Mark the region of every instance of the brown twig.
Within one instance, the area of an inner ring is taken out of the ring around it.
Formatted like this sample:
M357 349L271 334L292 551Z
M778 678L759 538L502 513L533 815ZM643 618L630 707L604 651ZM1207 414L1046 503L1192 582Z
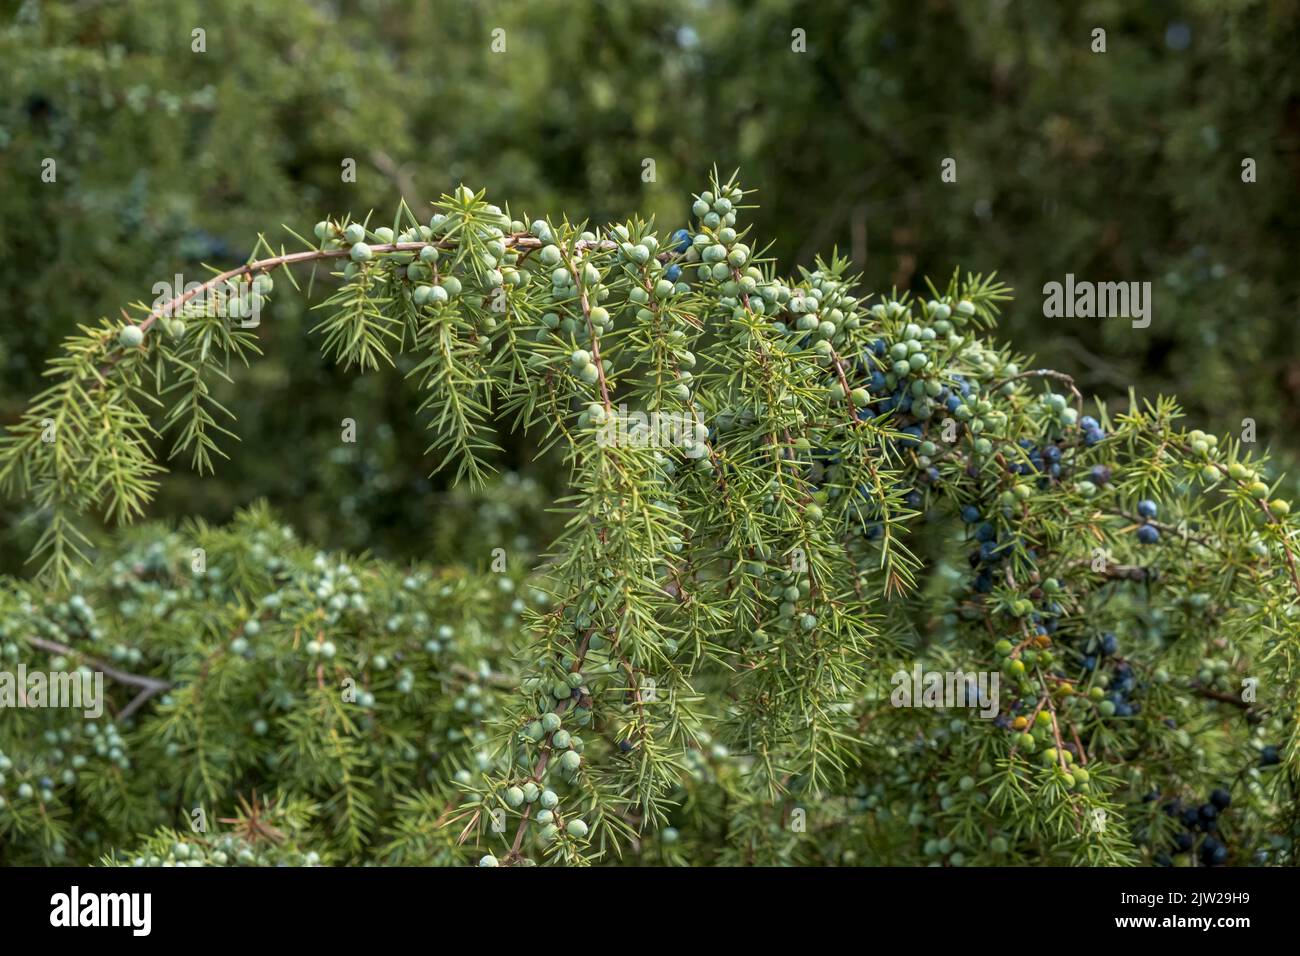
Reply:
M175 686L173 682L126 672L113 667L96 658L86 655L75 649L41 637L29 637L26 641L33 646L51 653L66 655L76 655L116 682L141 688L140 692L116 715L118 720L125 720L137 711L148 699L156 694L170 689Z

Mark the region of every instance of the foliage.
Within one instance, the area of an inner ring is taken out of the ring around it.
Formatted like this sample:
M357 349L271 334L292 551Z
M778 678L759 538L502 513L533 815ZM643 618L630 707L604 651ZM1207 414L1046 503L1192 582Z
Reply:
M957 274L925 296L864 297L841 256L783 279L747 218L752 206L738 182L715 177L693 200L691 229L660 232L639 217L606 227L511 214L465 186L442 198L428 221L401 203L391 219L324 219L296 253L269 247L228 277L257 301L279 300L301 266L337 267L314 333L331 362L364 372L405 357L437 462L469 488L492 485L492 450L507 428L527 431L563 468L555 508L563 522L541 561L516 553L535 599L500 609L486 580L463 571L419 572L411 589L387 564L305 556L259 511L228 533L195 526L106 582L110 589L149 589L151 602L116 600L161 619L158 634L140 634L136 663L175 686L124 726L142 773L124 747L102 777L127 795L100 806L114 844L152 822L171 829L118 859L152 858L177 839L161 809L262 793L293 834L292 849L326 862L450 862L485 855L484 862L863 863L1171 863L1294 863L1297 772L1296 524L1262 457L1183 425L1171 398L1086 411L1070 376L1035 367L988 335L1010 291L993 277ZM160 466L150 452L157 437L201 469L206 404L186 396L256 353L256 339L227 317L176 300L82 330L53 363L51 384L0 443L0 477L10 492L36 499L46 514L40 585L13 585L18 612L68 640L95 635L83 609L80 522L92 508L126 519L145 510ZM921 671L999 677L1003 690L900 706L896 674ZM31 855L70 838L50 829L58 817L10 800L0 823L29 835ZM207 571L186 575L174 557L197 545L210 555ZM40 649L21 629L8 637L15 657ZM54 758L19 752L24 779ZM74 772L65 806L79 806L83 782ZM65 799L49 780L38 806ZM351 704L336 685L357 680Z
M301 840L298 862L368 859L391 863L450 862L455 834L404 834L435 801L454 806L456 776L476 767L476 748L486 737L479 724L502 691L491 668L518 629L524 601L513 589L519 570L489 576L423 567L402 569L361 557L347 558L316 552L258 506L222 529L191 522L174 531L150 525L126 534L65 601L15 582L4 596L4 657L10 671L22 660L31 671L109 668L108 708L101 719L85 720L78 711L33 708L6 710L0 733L6 768L0 817L3 864L92 862L148 831L179 832L218 853L221 833L240 842L229 855L231 865L255 857L278 861ZM145 689L120 678L141 671L159 675L165 686ZM249 832L234 821L258 815L273 832ZM195 548L203 552L203 572L194 572Z
M808 262L820 251L838 247L864 275L864 287L925 293L922 264L959 261L975 272L997 271L1021 293L1000 321L1017 346L1075 372L1080 388L1114 403L1174 390L1202 427L1238 433L1246 416L1259 423L1259 441L1288 463L1294 452L1297 350L1288 310L1300 293L1291 263L1296 225L1297 86L1293 64L1299 20L1294 2L1120 4L1103 0L1063 5L768 1L758 5L668 0L398 4L385 0L323 4L133 0L82 7L25 1L0 27L7 95L0 102L0 289L14 319L0 328L0 417L9 422L36 386L41 360L88 315L111 314L157 281L244 259L252 236L283 222L305 233L304 209L378 207L399 191L412 205L460 180L489 183L534 209L583 209L600 222L634 208L670 223L687 212L679 200L713 160L742 168L764 202L754 219L782 260ZM419 434L382 425L411 418L399 371L354 378L296 346L313 322L296 298L283 299L264 335L269 355L239 387L214 382L216 397L240 417L244 452L221 464L223 482L177 477L160 487L156 513L226 519L239 506L264 495L312 540L409 559L429 556L408 545L438 532L424 499L448 493L447 475L430 480ZM1153 327L1138 331L1119 321L1045 319L1036 290L1068 273L1091 280L1152 281L1155 299ZM17 571L28 532L12 513L0 551L4 568ZM516 435L504 436L497 465L524 471L537 449ZM363 424L363 441L340 449L332 435L345 415ZM59 159L58 185L37 181L43 158ZM207 29L208 53L189 51L194 27ZM1258 182L1240 182L1244 156L1258 160ZM343 157L358 161L357 182L339 180ZM1091 30L1107 29L1107 53L1091 51ZM958 181L944 184L939 163L954 157ZM285 447L313 468L283 468ZM791 50L793 29L805 31L806 53ZM505 52L493 52L493 29L505 29ZM532 472L548 488L553 462Z

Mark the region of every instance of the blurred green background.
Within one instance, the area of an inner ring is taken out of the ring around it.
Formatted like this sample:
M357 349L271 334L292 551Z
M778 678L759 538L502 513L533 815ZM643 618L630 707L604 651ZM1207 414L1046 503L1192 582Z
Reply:
M1258 440L1289 463L1300 446L1295 308L1300 290L1300 0L1190 0L1186 2L835 2L663 0L258 2L238 0L0 4L0 425L16 418L62 335L151 293L153 283L243 261L260 231L279 244L284 223L306 235L324 214L391 213L403 195L416 210L463 180L519 214L610 220L642 213L676 229L714 163L756 190L753 220L788 272L835 247L855 259L868 289L923 288L923 276L995 270L1018 291L1001 334L1045 364L1074 373L1087 395L1177 393L1197 425L1237 433L1245 416L1258 422ZM316 542L398 556L478 560L497 541L469 532L487 520L513 534L538 532L519 514L539 510L550 492L524 480L477 501L437 476L400 369L359 379L332 369L318 356L309 304L282 286L259 331L266 354L228 394L243 440L213 478L178 471L167 479L153 514L225 517L261 496ZM1153 283L1153 323L1140 331L1121 319L1044 319L1042 285L1065 277ZM19 502L9 504L0 523L0 571L18 571L35 528ZM528 473L532 449L523 441L508 444L501 467ZM358 420L358 444L339 443L341 418ZM357 182L340 181L343 158L356 159ZM57 161L57 182L41 182L43 159ZM1242 159L1255 160L1257 182L1242 183ZM205 30L206 53L191 52L193 29ZM956 160L956 183L941 180L941 162ZM1095 28L1105 29L1106 52L1093 52ZM655 160L655 181L643 182L644 160Z

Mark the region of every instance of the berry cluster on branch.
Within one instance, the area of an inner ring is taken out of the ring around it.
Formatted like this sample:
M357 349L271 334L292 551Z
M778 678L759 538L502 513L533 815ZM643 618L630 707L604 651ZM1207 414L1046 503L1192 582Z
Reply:
M693 201L691 222L664 237L640 218L603 228L511 214L462 186L426 222L402 204L390 225L324 219L300 252L260 246L248 265L216 275L205 288L241 282L259 306L302 264L338 263L317 329L323 352L345 369L400 365L418 391L435 461L475 488L490 484L498 428L525 430L565 472L564 527L541 559L521 554L540 599L520 609L527 629L480 650L515 692L495 686L472 704L474 760L412 796L396 827L439 859L476 858L484 865L616 862L632 853L688 863L1127 863L1170 860L1190 837L1205 864L1294 860L1299 650L1294 522L1269 482L1267 461L1234 441L1185 430L1170 397L1088 410L1068 374L1036 367L988 335L1010 291L992 277L954 275L925 295L865 296L839 256L784 278L743 221L747 192L717 175ZM162 437L206 471L226 430L219 385L257 352L256 335L224 315L191 307L198 290L82 331L53 362L54 380L0 444L0 482L43 514L43 579L53 589L76 587L87 512L125 520L143 513L163 468L153 450ZM297 745L240 754L197 716L214 662L189 660L196 673L164 672L167 739L205 754L183 786L217 799L236 781L315 795L334 824L323 858L361 858L376 829L365 792L409 783L373 751L385 721L362 727L325 676L347 652L336 631L351 628L356 664L386 674L370 651L371 585L336 567L328 585L243 624L226 654L232 667L263 666L257 651L269 628L306 657L277 683L278 726ZM914 671L996 676L996 688L899 703L890 676ZM1159 811L1209 787L1230 795L1232 824L1173 832L1181 817ZM406 664L393 690L418 694L433 664ZM424 638L434 655L464 634L455 624ZM358 693L361 709L385 705L383 681ZM645 424L651 414L681 424L670 436ZM241 772L213 774L212 753Z

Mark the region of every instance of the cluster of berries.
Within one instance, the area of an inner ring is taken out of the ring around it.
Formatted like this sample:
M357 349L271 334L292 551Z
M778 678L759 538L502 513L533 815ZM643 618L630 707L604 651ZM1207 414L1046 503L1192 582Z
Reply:
M1176 799L1169 801L1162 806L1162 810L1169 816L1179 820L1185 829L1175 834L1171 853L1176 855L1190 852L1195 848L1200 834L1199 859L1206 866L1222 865L1227 861L1229 853L1227 846L1216 836L1221 814L1231 806L1231 795L1225 788L1215 788L1204 803L1188 806ZM1157 863L1167 866L1172 865L1169 855L1163 852L1156 855Z

